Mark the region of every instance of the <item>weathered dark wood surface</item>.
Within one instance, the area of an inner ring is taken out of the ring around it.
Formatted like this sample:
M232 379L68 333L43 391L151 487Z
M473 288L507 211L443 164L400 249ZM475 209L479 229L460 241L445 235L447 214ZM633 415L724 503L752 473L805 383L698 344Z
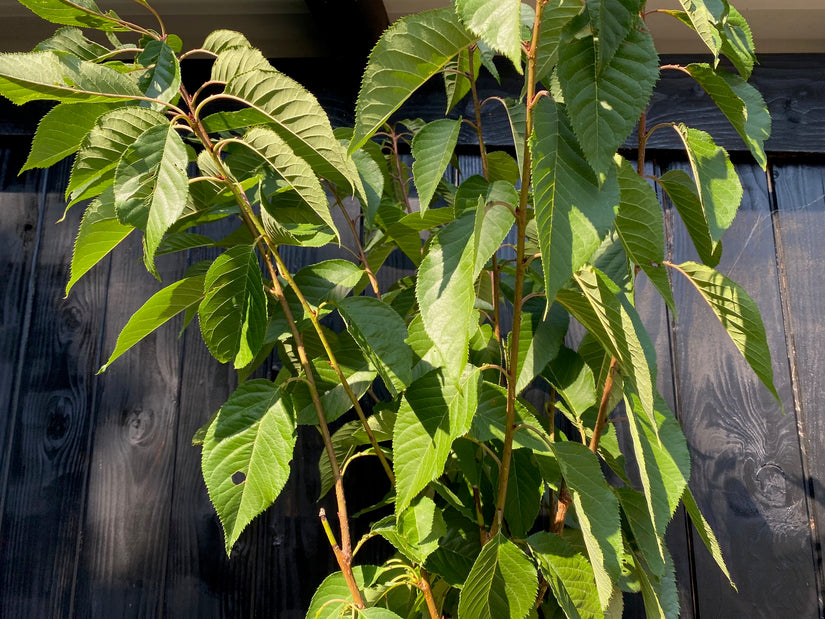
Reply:
M171 617L175 618L302 617L315 585L335 567L317 519L319 437L311 427L300 431L292 476L278 504L251 525L227 561L219 524L206 495L199 468L200 451L189 444L193 433L225 399L235 385L232 371L213 362L194 328L177 338L180 322L175 320L98 377L94 375L129 315L160 285L142 270L135 253L118 252L85 277L65 301L63 293L79 208L57 227L66 166L17 177L33 122L28 116L0 121L0 177L0 567L0 617ZM678 322L647 287L640 290L639 305L659 354L659 388L685 426L693 457L692 489L718 535L740 593L732 592L680 512L669 527L669 545L674 555L683 617L823 617L822 531L825 526L825 427L818 403L825 388L825 294L818 278L825 267L825 165L821 156L795 158L788 153L825 153L825 63L816 58L767 57L754 76L775 116L769 176L743 157L738 165L747 194L738 218L725 237L722 270L746 287L762 309L774 360L775 378L787 412L785 416L743 363L714 318L684 282L674 277ZM664 79L652 115L678 111L705 96ZM672 248L676 260L690 258L685 232L670 208L666 209ZM739 151L738 138L704 107L700 102L700 125L725 135L720 141ZM319 93L340 123L348 120L347 97L322 88ZM205 255L195 252L162 261L163 272L171 276ZM680 164L667 149L649 152L649 163L661 171ZM434 115L442 109L438 98L422 98L409 115ZM488 134L494 144L502 135L492 111ZM641 618L643 611L631 599L625 616ZM299 251L286 255L292 268L302 264ZM402 258L390 266L399 273L408 265ZM476 169L466 156L465 173Z

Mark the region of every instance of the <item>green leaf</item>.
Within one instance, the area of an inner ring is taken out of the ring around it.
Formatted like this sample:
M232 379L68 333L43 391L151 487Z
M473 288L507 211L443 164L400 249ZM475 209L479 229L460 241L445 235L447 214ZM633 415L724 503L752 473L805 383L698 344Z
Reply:
M682 6L686 12L696 32L714 56L714 60L716 63L723 44L723 39L717 26L728 11L728 5L727 0L679 0Z
M615 215L614 206L619 203L618 185L613 174L600 186L597 178L587 164L577 144L562 107L543 96L535 106L535 124L531 144L535 207L547 299L552 300L560 288L570 279L574 272L588 261L611 226Z
M171 101L177 96L181 82L181 71L179 62L172 48L163 41L153 40L146 44L145 49L136 57L136 62L149 69L140 77L139 85L147 97L167 102ZM145 106L151 105L162 112L163 107L158 104L151 104L147 102L140 102Z
M213 356L222 363L233 361L235 368L243 367L252 361L264 340L266 325L266 299L260 270L254 247L241 245L231 248L217 258L207 272L204 284L205 297L199 307L198 313L203 339Z
M393 396L402 391L412 382L412 367L413 357L411 348L404 343L408 335L406 326L400 316L388 305L377 299L370 297L358 296L345 298L337 304L339 311L347 324L347 329L379 373Z
M241 139L234 142L241 144L254 154L257 160L261 161L277 172L281 177L312 209L323 221L328 227L337 233L329 208L329 202L318 180L309 164L292 150L287 142L281 138L277 132L269 128L257 127L252 129Z
M708 304L722 323L731 339L755 373L782 406L780 398L774 385L771 357L764 325L758 307L743 288L714 269L694 262L686 262L679 265L669 265L689 280Z
M519 340L516 389L516 394L521 393L557 354L568 328L569 318L567 312L557 304L552 303L548 310L544 299L533 297L523 304ZM512 347L512 338L508 338L508 347Z
M675 307L667 271L663 264L665 252L664 221L662 210L655 192L647 181L636 173L630 163L622 158L618 176L621 199L615 222L615 227L627 254L634 264L639 265L675 314Z
M612 165L613 156L632 131L640 114L645 110L658 77L658 59L650 33L632 27L607 65L599 69L598 58L599 42L591 36L566 40L560 48L557 72L568 114L582 151L602 183Z
M101 57L109 53L109 50L101 45L85 37L81 29L70 27L65 27L56 31L53 36L37 44L33 51L47 51L68 52L78 57L82 60L95 61Z
M19 2L40 17L50 22L60 24L72 26L93 28L108 32L128 30L116 22L117 16L112 10L104 14L97 6L93 0L19 0Z
M444 72L445 89L447 100L447 114L470 92L471 84L465 75L470 72L472 59L472 68L474 79L478 78L479 71L482 64L478 48L473 46L460 50L458 56L448 62Z
M437 370L428 373L412 383L406 391L400 406L393 433L394 457L394 467L396 478L396 513L401 513L427 484L442 474L453 440L468 432L477 403L480 373L473 368L464 374L458 384L445 380Z
M447 531L447 526L442 516L441 511L429 497L422 496L398 515L396 526L388 530L379 530L380 534L384 537L409 559L422 566L427 559L439 546L439 540Z
M756 61L754 43L750 27L742 15L731 5L728 14L721 27L721 31L723 35L723 40L721 51L731 62L745 79L749 79Z
M509 473L508 490L506 498L504 513L511 535L518 538L524 538L532 526L539 512L541 496L544 488L541 472L533 460L531 449L516 449L513 453Z
M485 545L475 562L460 595L458 613L462 619L524 619L532 607L538 590L537 573L533 564L520 548L499 533Z
M258 49L245 45L229 45L222 49L212 66L211 75L211 80L225 83L231 81L233 77L255 70L273 72L274 68Z
M537 558L542 575L550 584L553 594L568 618L576 619L600 619L604 617L596 588L593 567L586 557L580 553L562 537L548 532L539 532L529 537L527 541L533 555Z
M625 40L627 36L636 24L636 18L644 2L637 0L586 0L585 5L593 29L597 63L596 68L597 73L601 73L609 64Z
M39 52L0 54L0 93L17 105L35 100L54 100L62 102L98 102L113 101L120 102L144 95L130 78L108 67L81 60L75 56L64 52L45 51Z
M589 408L596 405L595 380L591 369L580 355L571 349L562 346L558 355L543 371L542 375L553 387L562 398L567 409L576 419L580 419Z
M334 136L328 117L316 99L297 82L271 68L264 70L259 68L230 78L224 91L228 96L240 98L274 131L287 143L297 156L309 163L317 174L346 189L352 188L357 195L363 195L363 190L354 164L348 157L345 149Z
M470 335L479 319L474 308L475 294L473 271L475 262L474 235L475 214L471 213L453 222L441 229L431 242L429 249L421 264L416 285L416 295L426 331L443 358L446 380L456 380L463 370L467 360Z
M204 298L204 276L200 275L182 279L162 289L150 297L131 317L119 334L114 350L108 360L100 369L98 373L105 371L115 360L140 341L178 314L198 304Z
M708 133L679 124L674 127L685 146L699 196L708 224L710 235L713 241L719 241L725 230L731 225L742 199L743 191L740 180L726 150L716 145Z
M51 109L40 121L32 143L30 154L20 173L33 168L47 168L78 150L84 139L94 126L98 118L111 109L111 103L78 103L72 104L62 103Z
M671 169L658 179L681 218L700 258L704 263L710 266L716 266L721 259L722 247L721 242L712 238L708 220L702 203L697 192L696 185L687 173L679 169Z
M182 214L189 193L187 170L188 162L186 148L180 136L171 124L164 124L147 129L127 148L117 166L114 183L115 210L121 223L128 224L145 231L144 244L146 267L157 276L154 264L154 255L165 233Z
M608 485L601 470L598 457L582 444L570 441L554 443L553 448L565 479L570 489L584 541L593 568L599 600L603 609L607 607L613 592L614 585L619 579L621 572L619 559L623 553L618 501Z
M478 407L473 417L470 435L478 441L487 441L494 439L504 442L506 423L506 404L507 392L505 388L485 381L482 384ZM539 453L546 453L549 449L544 441L533 432L526 429L514 433L513 445L515 449L526 448ZM520 399L515 402L515 425L527 424L539 429L541 424Z
M201 48L214 54L218 54L233 47L251 47L250 43L244 35L238 32L224 29L212 31L206 38Z
M72 257L70 278L66 286L65 295L67 296L79 279L113 250L134 228L121 224L117 219L114 208L113 194L109 191L93 201L84 214L75 243Z
M223 525L227 555L245 527L276 500L288 478L296 436L290 401L271 381L259 379L243 383L228 399L207 431L203 444L202 469L208 492Z
M71 205L81 200L95 196L113 184L117 165L126 150L147 130L156 126L169 124L162 114L155 111L138 107L124 107L109 112L99 117L84 142L75 160L65 194Z
M481 549L479 538L479 529L476 523L460 515L453 509L444 509L442 513L448 530L441 538L437 549L430 554L425 566L428 571L439 576L452 586L462 587Z
M419 13L403 18L394 23L383 35L372 52L364 75L356 106L356 117L354 134L349 149L350 154L358 149L377 131L414 91L439 72L463 49L475 40L459 22L451 7Z
M558 301L597 339L603 348L616 358L623 377L634 385L649 418L655 423L654 410L654 400L656 373L656 360L653 346L637 312L614 282L592 267L581 269L574 277L581 290L581 295L570 289L563 289L557 296Z
M634 556L634 560L644 602L646 617L665 619L678 616L680 612L679 598L672 559L669 553L665 547L666 565L664 576L657 576L647 573L640 564L638 558Z
M421 212L426 211L431 202L437 186L443 175L453 155L453 151L457 142L461 124L460 120L440 119L427 124L417 133L411 142L411 149L414 160L412 168L414 180L420 203Z
M694 526L696 531L710 553L717 565L728 580L732 588L738 591L737 587L732 579L723 557L719 543L711 526L702 514L689 487L686 487L682 500L685 508Z
M715 70L705 63L691 63L684 68L704 89L731 123L764 171L768 162L764 149L764 142L770 137L771 121L767 106L759 91L749 84L741 76L719 69Z
M306 619L340 619L351 603L351 595L344 576L341 572L336 572L326 577L314 593L306 615ZM353 576L360 590L375 580L380 568L370 565L357 565L352 568Z
M511 61L518 73L522 73L521 60L521 0L456 0L455 11L467 28L482 39L490 48L501 53Z
M536 53L536 81L544 81L549 77L557 62L562 32L571 19L580 13L582 9L582 3L578 0L552 0L545 5L542 16L541 28L539 36L539 43Z

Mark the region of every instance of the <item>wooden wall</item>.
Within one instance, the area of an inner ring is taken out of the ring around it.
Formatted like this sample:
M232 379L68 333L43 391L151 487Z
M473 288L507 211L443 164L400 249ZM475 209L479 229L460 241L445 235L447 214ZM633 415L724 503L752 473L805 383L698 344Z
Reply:
M177 338L181 323L174 320L99 376L95 374L131 313L160 285L140 266L138 247L122 248L83 279L65 300L63 294L80 208L71 210L61 224L67 165L16 176L26 153L31 114L17 121L8 114L0 124L0 553L0 618L224 617L302 617L315 585L335 567L317 520L319 435L312 427L301 429L290 482L276 505L253 523L227 561L220 526L206 495L199 468L199 449L190 446L191 435L227 397L235 383L231 371L212 361L194 328ZM676 279L677 319L646 289L638 301L659 353L659 387L681 419L694 460L691 486L720 540L739 593L730 589L680 512L669 529L684 617L823 617L822 531L825 526L825 425L819 403L825 390L825 293L819 279L825 268L825 156L825 105L822 57L765 59L756 76L776 117L767 175L745 155L734 154L746 193L739 215L724 239L723 271L747 288L762 310L785 414L745 366L720 326L692 290ZM703 124L719 129L732 151L741 147L695 88L676 82L659 86L652 114L676 113L698 100ZM676 260L690 258L689 239L667 203L670 248ZM659 171L684 165L665 142L647 157ZM171 277L204 255L165 257L161 272ZM626 617L644 616L636 600L628 598ZM368 501L361 484L351 484L355 504ZM412 111L425 116L436 108L427 100ZM490 113L491 137L497 136L495 115ZM291 252L296 267L302 256Z

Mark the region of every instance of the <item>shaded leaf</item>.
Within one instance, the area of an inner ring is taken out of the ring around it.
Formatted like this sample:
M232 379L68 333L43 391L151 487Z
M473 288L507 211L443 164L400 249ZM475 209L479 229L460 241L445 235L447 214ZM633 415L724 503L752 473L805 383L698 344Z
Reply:
M541 496L544 488L542 476L540 470L533 461L532 450L528 449L516 449L512 454L504 513L510 532L515 537L524 539L534 523L539 512Z
M639 0L586 0L585 5L594 34L594 40L596 48L597 72L601 73L609 64L631 30L636 24L636 18L644 2Z
M522 73L521 60L521 0L456 0L455 11L467 28L482 39L490 48L503 54L512 62L517 72Z
M545 5L543 10L541 26L539 37L539 45L536 51L536 81L543 81L548 78L556 64L563 30L570 20L582 11L582 3L578 0L552 0Z
M421 212L427 211L439 182L442 178L451 158L458 139L461 121L448 119L439 119L424 126L421 130L417 132L411 143L411 149L414 160L412 168L414 180L420 203Z
M569 319L567 312L560 306L554 303L547 309L545 299L534 297L523 303L519 336L516 394L521 393L557 354L567 330ZM512 338L508 338L508 346L512 347Z
M215 260L207 272L204 284L205 297L199 307L198 312L202 336L213 356L222 363L233 361L235 368L243 367L252 361L264 340L266 325L266 299L259 265L253 246L241 245L229 249Z
M140 77L139 84L146 96L166 102L171 101L177 96L181 81L181 71L179 62L173 50L167 43L155 39L146 44L145 49L136 57L136 62L149 69ZM141 102L143 106L154 105L149 102ZM155 108L162 111L162 105Z
M108 49L84 36L83 31L78 28L70 27L58 29L53 36L37 44L33 51L59 51L68 52L78 57L82 60L95 61L110 52Z
M685 508L694 526L696 531L713 558L717 565L726 577L734 590L738 590L732 579L724 560L719 543L711 526L702 514L689 487L686 487L682 500Z
M18 0L27 8L40 17L50 22L64 25L93 28L108 32L128 30L116 22L117 16L112 10L106 13L102 12L93 0Z

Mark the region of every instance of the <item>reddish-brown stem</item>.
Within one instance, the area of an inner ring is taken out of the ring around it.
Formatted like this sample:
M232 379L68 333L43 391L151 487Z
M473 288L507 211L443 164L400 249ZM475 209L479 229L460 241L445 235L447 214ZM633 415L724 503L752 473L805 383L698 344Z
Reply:
M352 235L358 251L357 256L361 262L367 275L376 298L380 300L381 296L377 280L370 266L362 242L361 244L360 236L355 226L355 223L347 211L340 197L335 189L330 184L330 188L336 202L344 216Z
M563 533L564 525L567 511L569 506L572 501L572 497L567 487L566 482L562 480L559 490L555 516L552 530L555 534L560 535Z
M353 573L351 566L351 556L346 553L338 546L326 517L325 510L322 508L319 513L322 524L327 536L348 588L353 598L353 602L356 608L363 609L365 605Z
M596 453L603 430L606 424L607 414L607 410L611 392L613 387L617 361L615 357L612 357L606 378L602 396L599 407L598 414L591 439L589 447L592 452Z
M429 581L429 574L421 567L420 575L420 579L417 585L422 592L424 596L431 619L441 619L441 615L438 610Z
M498 489L494 520L491 526L490 537L495 536L500 530L503 523L510 466L512 458L515 412L520 327L522 308L518 301L514 305L510 353L507 367L508 371L505 434L498 480ZM531 155L527 140L524 150L520 192L516 223L517 234L514 293L514 300L520 300L523 295L525 272L525 242L527 222L527 211L530 185ZM538 47L541 19L546 0L537 0L536 5L534 26L528 54L526 114L525 135L530 136L533 128L533 110L535 95L536 52Z

